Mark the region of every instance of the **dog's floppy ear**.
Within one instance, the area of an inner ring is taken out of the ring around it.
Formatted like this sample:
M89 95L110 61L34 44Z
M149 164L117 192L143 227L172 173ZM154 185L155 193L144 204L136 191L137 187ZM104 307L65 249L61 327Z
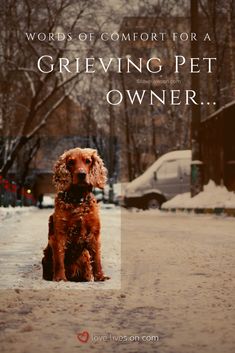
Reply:
M107 170L104 165L103 161L99 155L98 155L96 150L92 150L92 165L90 173L90 182L92 186L97 187L101 189L103 189L106 183L107 179Z
M67 190L71 183L71 175L67 168L66 167L67 152L66 152L60 156L58 160L55 164L54 166L54 170L53 183L57 191L63 191Z

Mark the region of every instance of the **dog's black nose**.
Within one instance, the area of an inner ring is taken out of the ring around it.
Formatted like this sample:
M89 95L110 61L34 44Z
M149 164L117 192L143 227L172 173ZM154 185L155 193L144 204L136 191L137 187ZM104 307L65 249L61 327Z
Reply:
M86 173L84 172L79 172L77 175L79 180L81 181L85 180L86 176Z

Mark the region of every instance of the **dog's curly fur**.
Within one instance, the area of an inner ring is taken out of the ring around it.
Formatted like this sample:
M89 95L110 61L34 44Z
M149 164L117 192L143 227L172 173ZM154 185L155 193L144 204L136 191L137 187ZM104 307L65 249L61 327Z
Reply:
M68 151L61 155L55 165L53 181L57 191L57 195L55 201L55 210L49 219L49 227L48 244L44 252L44 256L42 260L44 279L58 281L62 280L79 281L102 281L108 278L103 273L101 264L100 247L100 222L97 202L92 192L92 187L104 188L106 180L107 173L102 160L94 149L86 148L84 149L76 148Z

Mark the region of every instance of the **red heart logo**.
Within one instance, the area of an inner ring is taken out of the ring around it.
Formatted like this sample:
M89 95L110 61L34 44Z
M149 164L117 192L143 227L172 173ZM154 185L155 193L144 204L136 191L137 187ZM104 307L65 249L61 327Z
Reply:
M86 331L84 331L80 333L77 333L77 337L80 342L82 343L86 343L89 339L89 333Z

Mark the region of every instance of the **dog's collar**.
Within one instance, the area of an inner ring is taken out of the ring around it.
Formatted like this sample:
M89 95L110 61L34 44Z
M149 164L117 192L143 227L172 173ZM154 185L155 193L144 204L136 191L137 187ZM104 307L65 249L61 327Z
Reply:
M89 203L91 199L91 193L90 191L86 193L84 192L80 192L74 193L70 191L62 191L58 193L58 199L68 204L80 204L85 203L89 204Z

